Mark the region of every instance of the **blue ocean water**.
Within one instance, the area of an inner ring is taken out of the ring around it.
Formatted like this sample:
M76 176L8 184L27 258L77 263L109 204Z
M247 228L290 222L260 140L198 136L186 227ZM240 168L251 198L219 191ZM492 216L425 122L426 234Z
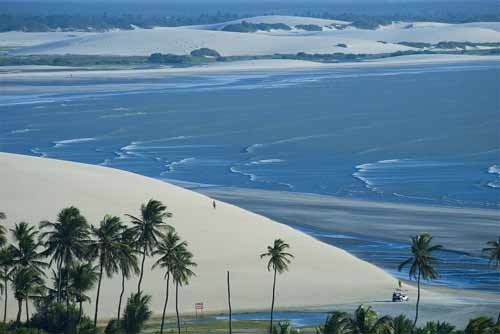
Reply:
M126 170L163 180L173 181L189 188L229 186L323 194L359 199L460 207L499 208L500 204L500 93L500 62L471 64L392 67L349 68L306 72L241 73L138 79L61 80L20 82L0 80L0 150L95 164ZM449 257L452 269L441 284L495 291L493 274L481 259L460 257ZM390 271L407 250L404 245L378 247L376 253L372 242L342 244L342 239L316 235L321 239L347 249L360 257L382 266ZM457 268L473 270L464 284Z
M500 179L499 101L500 73L499 63L477 65L457 65L393 68L347 69L305 73L257 74L236 74L174 77L151 80L114 80L57 82L1 83L5 90L0 97L0 149L4 151L52 157L124 169L160 179L190 182L193 186L220 185L315 193L362 199L422 203L436 205L498 208Z

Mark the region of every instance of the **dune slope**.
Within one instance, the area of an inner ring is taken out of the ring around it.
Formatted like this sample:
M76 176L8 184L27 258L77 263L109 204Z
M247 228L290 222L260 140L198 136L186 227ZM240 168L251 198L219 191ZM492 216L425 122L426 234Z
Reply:
M79 207L90 223L96 225L105 214L119 215L125 221L124 213L137 214L140 204L151 198L162 200L174 215L170 222L184 239L188 241L198 266L195 270L197 275L188 287L182 288L180 295L180 306L183 311L194 312L194 302L204 302L208 311L224 310L226 306L226 270L230 270L232 275L233 310L264 309L269 306L272 281L272 274L266 271L266 264L258 257L275 238L282 238L291 245L291 251L296 257L291 266L291 271L278 277L277 306L281 308L324 305L339 302L361 302L389 296L395 280L385 272L338 249L322 243L289 227L231 205L220 202L214 211L211 198L160 181L127 172L101 167L48 159L0 153L0 210L8 215L5 225L10 228L17 222L24 221L36 224L41 220L55 220L57 212L62 208L72 205ZM153 296L153 306L155 313L160 313L164 297L165 284L162 270L150 270L153 261L150 257L147 262L143 289ZM103 283L100 310L100 318L107 318L115 316L120 289L120 277L116 276L111 279L106 278ZM136 290L136 279L127 282L127 295ZM16 307L14 299L9 297L9 315L13 317ZM86 304L86 312L90 311L93 305ZM171 303L167 311L172 312L173 308ZM95 299L95 292L90 292L91 296Z

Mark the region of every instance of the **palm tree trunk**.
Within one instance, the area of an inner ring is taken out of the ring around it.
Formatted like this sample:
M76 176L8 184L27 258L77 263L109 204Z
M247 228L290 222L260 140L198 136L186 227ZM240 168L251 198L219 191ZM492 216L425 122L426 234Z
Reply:
M164 334L163 333L165 318L166 311L169 295L169 288L170 272L167 272L167 276L166 281L167 279L166 288L166 294L165 301L162 314L162 321L161 325L160 334Z
M269 333L272 334L273 322L273 315L274 309L275 295L276 277L277 272L275 267L274 272L273 286L272 297L271 313L270 318L270 324Z
M228 297L229 315L229 334L232 334L232 314L231 301L230 282L230 273L231 272L227 271L227 285Z
M100 270L99 274L98 287L97 292L95 309L94 324L94 328L96 328L97 322L98 311L99 299L101 284L102 277L103 273L103 262L101 258L100 265Z
M177 320L178 334L182 333L181 332L180 323L180 319L178 307L178 288L179 284L177 280L176 282L176 314Z
M415 321L414 319L413 327L415 327L418 319L419 311L420 293L420 284L421 272L419 267L418 271L417 282L417 295L416 310Z
M70 301L69 284L69 276L70 272L69 268L67 268L66 273L66 292L65 290L66 296L66 305L67 313L69 316L69 307Z
M142 292L141 291L140 289L143 277L144 270L144 266L146 255L146 245L144 245L143 254L142 263L141 261L141 266L140 277L138 283L138 293Z
M26 322L29 323L29 315L28 300L29 298L27 297L25 301L26 317Z
M6 323L7 309L7 305L8 293L7 289L8 285L8 281L6 277L4 279L5 292L4 305L4 310L3 321L4 325Z
M58 288L57 301L60 302L61 300L62 281L62 260L60 260L57 265L58 275Z
M125 276L122 272L122 287L119 300L118 310L117 319L119 323L120 317L120 316L122 300L125 288Z
M21 320L22 306L22 299L18 299L18 312L17 314L16 323L20 324Z
M80 324L82 317L82 309L83 299L80 295L79 308L79 314L78 323Z

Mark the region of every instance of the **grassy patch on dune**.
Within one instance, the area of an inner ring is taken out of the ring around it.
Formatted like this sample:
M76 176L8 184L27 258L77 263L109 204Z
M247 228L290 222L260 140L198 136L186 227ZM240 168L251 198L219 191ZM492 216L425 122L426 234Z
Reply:
M182 330L183 333L197 334L216 333L228 333L228 320L220 320L212 317L208 317L195 322L192 318L183 319ZM232 325L233 333L267 334L269 323L267 320L233 320ZM158 333L160 328L160 319L156 319L153 321L149 321L145 326L143 330L143 334L150 333ZM168 324L165 324L164 333L168 334L173 333L177 333L177 326L175 322L175 318L170 318ZM302 334L311 334L316 333L316 329L312 327L305 327L300 329Z
M301 52L293 54L250 55L238 56L222 56L215 50L204 48L195 50L186 55L155 53L149 56L138 56L74 55L18 55L0 54L0 66L44 65L53 66L86 67L101 67L121 66L146 67L166 65L177 67L193 66L217 62L229 62L251 60L276 59L300 60L324 63L354 62L412 55L429 55L438 54L461 55L500 55L500 43L445 42L440 42L436 44L402 42L398 44L416 48L415 50L399 51L390 53L368 54L360 54L340 52L332 53L311 53ZM339 43L337 47L348 48L347 44Z

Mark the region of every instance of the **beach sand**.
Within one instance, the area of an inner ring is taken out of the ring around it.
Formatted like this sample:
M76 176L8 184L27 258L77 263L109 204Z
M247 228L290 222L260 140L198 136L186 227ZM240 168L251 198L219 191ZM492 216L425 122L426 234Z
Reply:
M440 65L492 62L500 62L500 56L447 55L437 54L433 55L411 55L394 57L358 62L323 63L298 60L253 60L215 63L185 67L170 67L164 66L153 68L113 68L103 69L79 67L35 66L8 66L0 67L0 83L4 89L10 89L9 83L20 83L33 80L46 81L60 80L64 81L85 80L136 79L158 79L168 77L184 75L204 75L253 72L251 73L290 72L295 72L367 68L413 66Z
M269 307L273 274L266 271L266 263L258 257L275 238L282 238L291 245L291 251L295 256L290 272L278 277L277 308L283 308L328 305L335 303L358 303L368 300L387 299L396 283L395 279L380 269L356 258L342 250L327 245L289 227L223 202L218 202L215 211L212 206L212 200L206 196L146 177L114 169L48 159L0 153L0 196L1 210L9 217L3 224L10 228L17 222L24 221L35 224L42 220L54 221L59 210L72 205L78 206L91 224L97 224L105 214L119 215L126 222L125 213L137 215L141 204L152 198L163 201L174 215L170 221L184 240L188 241L198 266L195 270L197 276L191 280L191 284L180 291L180 309L185 312L193 312L195 302L204 302L206 311L222 311L226 309L226 271L231 270L233 311L265 309ZM155 313L160 313L164 298L165 283L162 270L150 270L153 258L147 260L143 289L153 296L152 305ZM120 289L120 278L117 274L111 279L106 278L103 282L100 309L100 318L109 318L115 316ZM9 297L9 316L13 316L17 308L14 298ZM136 290L136 279L127 282L127 295ZM85 311L90 312L91 308L86 304ZM169 314L174 309L170 303ZM94 301L94 293L90 293Z

